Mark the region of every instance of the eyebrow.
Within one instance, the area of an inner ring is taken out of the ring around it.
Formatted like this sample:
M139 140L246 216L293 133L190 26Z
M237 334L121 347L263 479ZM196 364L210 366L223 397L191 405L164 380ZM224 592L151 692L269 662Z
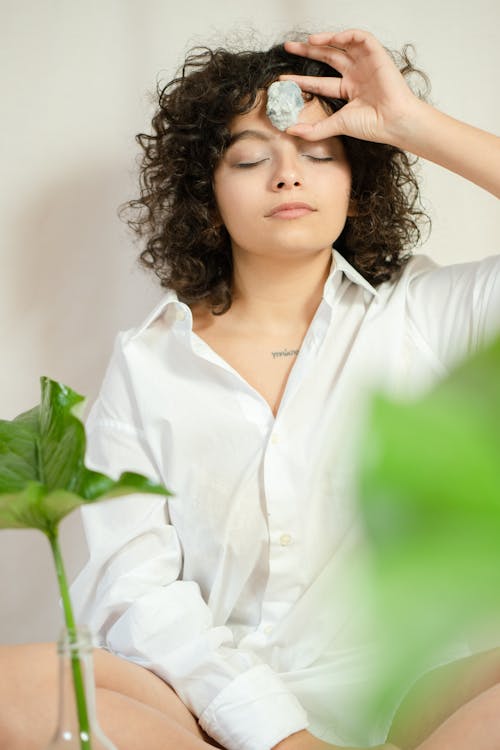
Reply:
M232 134L227 148L229 148L239 141L249 139L256 139L264 142L268 142L274 138L274 136L268 134L264 131L253 129L245 129L245 130ZM328 137L316 142L317 143L322 143L328 141L335 141L338 139L335 137ZM299 136L291 136L301 141L308 143L309 142Z
M229 142L228 147L241 140L252 138L267 142L271 140L271 136L266 133L262 131L251 129L248 129L232 134Z

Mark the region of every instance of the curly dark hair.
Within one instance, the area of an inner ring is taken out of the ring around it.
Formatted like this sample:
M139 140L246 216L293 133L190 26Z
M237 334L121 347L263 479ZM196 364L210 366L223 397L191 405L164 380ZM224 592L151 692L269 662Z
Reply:
M249 112L255 104L260 90L266 89L282 73L339 77L340 73L325 63L290 54L279 43L266 51L233 51L223 48L196 47L190 51L177 77L162 88L157 87L159 105L152 121L153 134L139 134L135 137L143 150L140 181L140 197L125 204L124 209L133 211L135 218L128 218L128 225L147 241L139 262L155 272L163 285L176 291L180 299L191 305L203 299L216 315L226 312L231 305L233 268L230 236L218 218L212 183L214 170L230 142L229 124L234 116ZM356 215L349 218L333 246L374 286L388 280L409 260L411 250L421 239L419 222L430 220L421 209L418 181L412 167L418 159L395 147L341 135L352 170L352 197L356 206ZM427 76L414 67L408 56L411 45L406 45L401 53L388 51L407 80L416 74L425 83L427 91L415 93L424 99L429 88ZM346 104L346 100L319 97L328 111L336 111ZM294 34L295 39L304 38L304 34Z

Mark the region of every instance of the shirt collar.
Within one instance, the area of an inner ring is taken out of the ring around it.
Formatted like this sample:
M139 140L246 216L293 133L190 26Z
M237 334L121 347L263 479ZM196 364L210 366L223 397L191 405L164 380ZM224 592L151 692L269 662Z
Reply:
M187 308L187 305L179 301L176 291L168 290L155 307L148 315L145 319L133 332L131 338L135 338L139 336L148 328L153 324L155 320L162 316L170 305L179 308Z
M351 282L357 284L377 298L378 292L337 250L333 249L332 258L332 268L324 288L324 296L327 302L331 303L334 295L340 285L343 273ZM185 303L180 302L175 291L169 290L162 298L141 324L133 331L132 338L139 336L156 320L163 315L170 305L183 309L188 313L189 309Z
M352 282L360 286L374 297L378 297L378 291L335 249L333 249L332 256L332 266L330 274L325 284L324 292L324 296L327 302L331 303L334 295L340 285L342 278L342 274Z

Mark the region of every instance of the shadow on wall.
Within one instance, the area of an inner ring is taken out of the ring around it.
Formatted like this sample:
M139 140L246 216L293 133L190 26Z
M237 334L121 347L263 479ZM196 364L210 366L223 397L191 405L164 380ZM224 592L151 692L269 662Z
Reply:
M114 165L99 164L80 167L72 174L67 170L60 182L47 186L25 206L15 225L14 247L15 257L10 289L12 297L9 309L13 311L16 351L11 362L12 372L19 372L18 362L24 363L23 377L35 375L38 395L38 376L44 374L64 382L93 399L100 383L116 331L138 323L161 295L161 291L135 264L138 248L133 247L131 234L117 216L117 207L126 199L130 178L125 169L120 172Z
M0 621L0 643L16 643L56 641L63 623L63 615L59 603L59 595L53 561L48 542L43 533L33 530L3 530L1 535L0 562L2 573L0 580L0 599L2 606ZM60 528L60 537L68 580L72 581L88 557L79 513L73 513L62 522Z
M102 162L68 169L58 182L46 186L28 202L13 223L14 231L10 246L13 253L13 267L6 292L11 319L6 329L12 333L7 354L9 385L4 395L1 418L10 419L39 402L39 376L46 375L67 384L93 401L98 391L117 331L138 324L164 292L136 266L137 249L127 228L117 217L117 208L130 194L131 177L126 170ZM55 575L48 545L44 537L36 531L13 530L2 532L0 548L0 569L7 573L0 577L1 616L0 621L0 642L9 643L56 639L61 621ZM69 578L73 578L87 557L79 515L73 514L61 525L61 539Z

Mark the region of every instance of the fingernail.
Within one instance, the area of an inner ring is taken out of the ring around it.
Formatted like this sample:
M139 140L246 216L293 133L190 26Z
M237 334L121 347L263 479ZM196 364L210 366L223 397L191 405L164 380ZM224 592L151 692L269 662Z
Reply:
M304 134L310 131L312 127L311 125L303 123L304 124L298 124L287 128L286 132L292 135L299 135Z

